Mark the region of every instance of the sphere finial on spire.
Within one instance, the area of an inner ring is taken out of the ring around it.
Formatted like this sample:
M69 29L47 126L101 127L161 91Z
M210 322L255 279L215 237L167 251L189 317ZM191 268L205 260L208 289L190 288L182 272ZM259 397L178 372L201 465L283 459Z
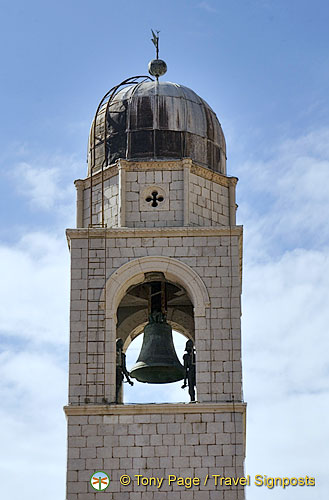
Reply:
M156 30L156 35L153 30L151 30L153 37L151 40L154 45L156 49L156 59L151 60L148 66L148 70L151 75L156 77L157 81L159 77L165 74L167 70L167 66L164 60L159 59L159 36L160 31Z

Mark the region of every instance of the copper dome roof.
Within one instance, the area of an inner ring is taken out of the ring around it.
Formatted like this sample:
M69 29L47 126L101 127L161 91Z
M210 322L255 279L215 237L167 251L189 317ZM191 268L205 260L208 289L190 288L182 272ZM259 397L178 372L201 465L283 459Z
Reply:
M109 165L114 163L119 158L135 160L157 160L191 158L194 162L226 175L226 148L224 134L216 115L206 102L190 89L184 86L169 82L145 81L121 89L111 100L110 106L102 105L96 116L96 131L93 122L89 142L88 169L90 174L91 160L96 170L101 168L101 164ZM106 147L104 147L104 135L106 135ZM92 159L91 150L94 155Z

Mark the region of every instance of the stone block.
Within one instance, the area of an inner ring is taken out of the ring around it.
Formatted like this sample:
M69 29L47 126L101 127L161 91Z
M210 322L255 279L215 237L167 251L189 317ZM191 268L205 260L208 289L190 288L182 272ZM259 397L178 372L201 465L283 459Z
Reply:
M159 435L155 434L150 436L150 445L155 446L160 446L160 448L163 444L163 439L162 435Z
M82 448L80 451L80 458L96 458L96 448Z
M142 448L137 446L133 446L135 447L129 447L128 450L128 457L134 458L138 458L142 456Z
M107 435L105 436L104 437L104 446L107 447L118 447L119 445L119 436Z
M112 453L114 458L127 458L128 455L127 448L126 446L115 446L114 448L113 446Z
M125 446L130 447L134 446L135 442L135 438L134 436L120 435L119 436L119 446ZM136 436L139 437L141 436Z
M135 437L131 436L135 441L136 446L149 446L150 444L150 435L145 435L141 434L143 435L136 435Z
M216 435L207 433L205 434L200 434L199 439L200 445L209 444L215 444L215 436Z
M185 443L185 438L184 434L174 434L174 445L184 445Z
M74 471L84 470L86 465L86 460L84 459L68 459L68 470L76 470Z
M78 493L86 493L88 484L87 482L74 482L68 481L67 486L67 492L70 496L70 500L71 498L71 494Z
M144 469L146 466L146 458L144 457L135 457L137 458L133 458L133 468L136 469Z
M170 435L164 434L162 435L163 445L174 445L175 443L175 437L174 435Z
M181 424L177 423L169 423L168 426L168 433L171 434L180 434L181 430Z
M187 456L174 456L173 459L173 464L174 468L187 467L189 467L189 457Z
M144 446L142 449L142 457L146 457L147 458L151 457L155 457L155 447L153 446Z
M216 433L215 438L216 436L216 445L229 444L231 443L231 435L228 433Z
M74 448L70 447L72 448L68 448L68 458L73 458L71 459L80 458L80 448Z

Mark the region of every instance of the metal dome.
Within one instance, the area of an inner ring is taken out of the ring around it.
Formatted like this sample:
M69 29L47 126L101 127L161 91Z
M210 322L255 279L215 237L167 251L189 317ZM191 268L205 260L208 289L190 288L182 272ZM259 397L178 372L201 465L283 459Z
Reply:
M92 125L89 142L88 169L89 176L92 167L93 172L112 164L119 158L135 160L157 160L191 158L196 163L226 175L226 148L224 135L220 124L215 114L206 102L190 89L184 86L169 82L143 81L124 88L113 94L108 102L101 103Z

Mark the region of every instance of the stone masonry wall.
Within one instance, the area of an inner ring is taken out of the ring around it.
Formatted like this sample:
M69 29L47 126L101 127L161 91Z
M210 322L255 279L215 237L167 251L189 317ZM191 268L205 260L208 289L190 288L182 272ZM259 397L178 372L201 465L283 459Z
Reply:
M232 179L210 171L205 168L195 166L187 160L167 162L141 162L137 164L122 161L104 170L104 222L107 227L126 227L137 228L197 226L201 227L218 226L230 226L230 202L230 187ZM102 186L100 174L93 177L92 215L92 224L98 224L102 223ZM90 177L82 181L83 199L83 227L88 227L90 223ZM156 204L153 203L153 192L155 196Z
M229 191L228 187L219 184L191 173L190 178L190 208L191 212L190 217L190 221L191 225L200 226L229 226Z
M208 291L210 302L206 309L206 317L195 317L195 342L198 355L197 372L197 386L198 400L202 402L218 402L230 400L232 392L237 402L242 398L241 368L240 310L240 296L241 290L239 249L240 241L240 228L235 228L231 237L227 229L208 229L208 236L202 236L202 230L185 228L176 237L174 229L159 229L157 234L152 230L143 230L139 233L129 229L121 230L107 230L107 239L101 238L90 238L88 251L88 239L82 230L70 230L71 245L71 320L69 402L74 403L84 403L86 397L91 397L91 402L101 403L105 393L104 383L111 384L114 393L115 380L106 372L104 352L113 349L111 361L113 368L115 361L114 343L116 336L115 328L107 334L113 344L105 343L104 328L105 322L104 305L97 303L103 293L107 279L124 264L144 256L160 256L170 257L187 265L198 274ZM88 343L86 336L88 315L89 333ZM194 236L188 236L189 232L194 231Z
M132 405L128 414L121 414L108 408L108 415L68 416L68 447L67 500L95 500L100 494L108 500L244 500L243 488L216 485L212 475L219 475L234 478L243 476L244 448L244 408L239 408L234 412L220 408L205 408L201 405L194 409L195 413L188 412L185 405L173 405L171 410L165 409L166 405L158 405L156 410L145 405L144 414L140 414L141 407ZM112 478L109 487L98 495L89 484L90 477L96 471L104 471ZM187 488L174 482L168 485L169 475L186 478L200 478L200 484ZM135 474L148 478L155 477L163 480L160 488L138 484ZM131 481L127 486L121 485L119 480L122 474L130 475Z
M126 179L126 226L138 228L145 227L150 227L183 226L183 213L184 197L183 174L183 170L152 170L148 171L128 171ZM157 207L152 207L151 202L145 202L145 198L153 193L154 190L163 196L163 201L159 202Z
M118 197L119 187L118 189L119 176L115 175L104 181L104 218L109 228L110 227L118 227ZM93 186L93 194L92 198L93 208L92 210L93 216L92 224L100 224L101 220L102 206L101 202L102 198L101 185L99 182ZM90 220L90 188L84 189L84 207L83 220L84 222L83 227L88 227Z

